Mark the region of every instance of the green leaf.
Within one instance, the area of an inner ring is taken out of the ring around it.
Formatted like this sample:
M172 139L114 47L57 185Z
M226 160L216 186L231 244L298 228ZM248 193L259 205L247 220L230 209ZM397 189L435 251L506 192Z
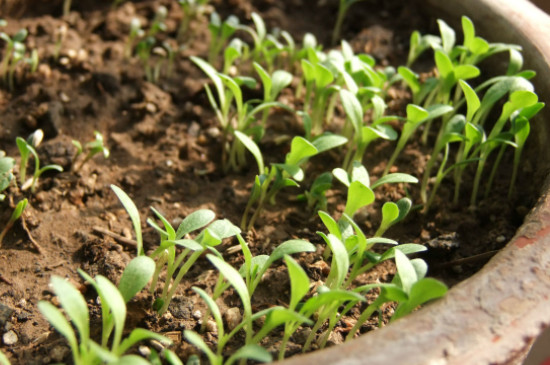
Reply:
M150 208L163 224L165 228L168 239L175 239L176 237L176 232L166 218L159 212L155 209L155 208L151 207ZM150 221L148 220L148 222L152 222Z
M193 231L201 228L205 226L212 221L215 217L215 213L208 209L200 209L188 215L180 224L177 230L176 234L176 238L180 239L187 234Z
M443 48L444 51L448 54L450 54L455 44L456 38L454 30L446 24L443 20L439 19L437 21L439 28L440 31Z
M250 295L248 291L247 287L242 277L237 270L227 263L222 259L211 254L207 254L208 259L218 270L233 287L238 294L241 299L244 308L245 316L252 314L250 299Z
M206 354L211 364L215 364L218 363L218 357L212 352L208 346L204 341L201 336L194 332L189 330L184 330L184 335L185 339L195 346L204 353ZM221 358L220 361L221 363Z
M127 212L130 217L136 235L137 249L137 255L144 255L141 228L141 224L139 212L136 206L129 196L125 193L122 189L115 185L111 185L111 188L115 193Z
M242 231L227 219L220 219L222 220L217 220L208 226L208 230L222 240L236 235Z
M409 121L414 123L418 123L424 120L429 117L429 112L425 109L417 105L412 104L408 104L406 109L407 119Z
M445 284L433 278L424 278L413 285L409 292L409 300L399 305L394 314L392 321L401 317L413 311L416 307L429 301L444 296L448 290Z
M371 189L374 189L384 184L397 183L418 183L418 179L415 177L411 175L404 173L392 173L382 177L376 181L371 185Z
M480 70L476 67L472 65L459 65L454 68L455 78L458 79L462 79L464 80L474 78L479 76L480 74Z
M395 258L397 270L397 275L403 289L406 293L409 293L413 284L417 282L418 278L414 267L408 258L404 253L399 250L395 250Z
M332 170L332 172L333 176L349 188L349 186L351 182L348 174L344 169L340 168L336 168Z
M319 232L329 246L331 250L333 257L331 265L331 269L326 281L327 286L332 289L340 289L346 278L349 268L349 257L346 248L340 239L331 234L327 236Z
M77 329L80 335L81 342L86 342L89 338L89 317L88 308L85 300L81 293L73 286L69 282L62 278L57 276L52 276L51 283L53 290L57 296L60 303L63 308Z
M327 228L329 233L332 234L341 240L342 239L342 235L339 228L338 224L329 214L325 212L320 210L318 214L326 228Z
M236 360L243 359L253 360L255 361L267 363L272 361L272 356L267 350L260 346L256 344L249 344L240 348L232 355L228 358L225 364L229 365L233 364Z
M441 79L447 79L452 73L454 69L454 67L451 60L448 55L448 54L439 49L437 49L434 54L435 58L435 62L440 75Z
M363 110L359 101L356 96L349 91L345 89L341 89L339 93L342 105L349 121L353 127L356 133L359 133L363 125Z
M259 174L263 173L264 167L263 157L259 148L257 144L253 140L243 133L239 131L234 131L235 135L248 150L249 150L256 160L258 166Z
M419 93L421 87L420 82L417 75L410 69L409 68L404 66L400 66L399 68L398 66L398 72L411 90L413 94L414 95Z
M308 316L314 313L318 309L323 306L329 304L334 304L343 303L349 301L365 301L365 298L359 294L352 291L342 290L330 290L321 292L316 296L309 298L299 312Z
M317 149L317 154L345 144L348 140L347 138L340 135L333 134L329 133L325 133L315 138L312 142L313 146Z
M291 292L289 304L289 309L294 310L297 305L308 292L309 290L309 278L302 267L291 257L287 255L285 255L284 259L288 269L288 275L290 279L290 284Z
M382 224L385 225L391 225L399 216L399 208L396 203L390 202L385 202L382 208Z
M137 355L126 355L113 362L109 362L109 364L116 365L150 365L150 362L142 357L141 357Z
M218 327L218 332L223 334L223 322L221 312L218 306L213 298L206 293L203 289L196 287L191 288L204 300L208 307L210 312L214 319Z
M465 96L467 104L467 112L466 121L472 121L474 115L480 107L481 103L476 93L472 87L469 84L462 80L459 80L459 83Z
M291 145L290 152L286 156L285 163L289 165L293 165L298 166L302 160L317 154L318 152L317 148L310 142L304 138L299 136L295 136L291 141Z
M370 177L368 172L366 168L358 161L354 161L352 165L351 177L351 181L358 181L364 184L365 186L370 187Z
M216 69L207 62L200 58L191 55L190 59L193 62L206 73L206 74L213 82L217 92L219 100L221 106L225 105L226 101L225 100L225 95L223 83L216 70ZM214 15L215 13L211 14Z
M73 357L78 359L78 344L76 336L70 324L66 319L62 312L52 304L41 300L38 304L38 308L42 314L54 328L66 338L73 352ZM81 341L83 340L81 336Z
M100 275L95 276L96 290L97 290L102 302L102 306L106 306L110 309L114 324L115 335L113 341L113 350L116 352L121 339L126 317L126 305L123 297L114 284L112 283L106 278Z
M28 203L28 199L26 198L18 202L15 208L10 217L10 222L13 222L20 218Z
M333 74L328 68L324 66L320 63L318 63L314 65L314 75L317 89L322 89L326 88L329 84L333 82L334 78Z
M146 256L138 256L129 262L123 272L118 287L120 292L126 303L130 301L133 297L145 287L151 278L155 270L155 264L154 260Z
M293 240L289 240L282 243L276 247L269 257L268 261L264 265L259 271L258 275L261 276L267 269L272 263L282 258L286 255L291 255L296 253L311 252L315 252L315 246L308 241L295 239Z
M362 182L358 181L353 181L350 185L348 190L348 194L345 208L344 213L351 217L361 208L372 203L375 199L373 191L369 187L365 186Z
M133 346L141 341L150 340L155 340L167 346L172 344L172 341L168 338L157 333L152 331L140 328L135 328L130 334L130 335L123 340L119 348L118 354L123 354Z
M276 70L273 74L271 79L272 83L271 98L274 99L277 97L282 90L291 84L293 77L289 72L282 70Z

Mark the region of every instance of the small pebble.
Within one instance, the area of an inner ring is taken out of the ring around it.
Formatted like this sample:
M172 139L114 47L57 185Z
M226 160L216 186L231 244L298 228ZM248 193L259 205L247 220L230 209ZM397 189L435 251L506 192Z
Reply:
M70 102L70 98L69 97L66 93L62 92L59 95L60 99L63 103L67 103Z
M3 335L3 343L8 346L16 344L18 341L18 337L14 330L10 330Z
M202 313L198 310L197 310L192 313L193 317L193 318L197 319L201 319L202 317Z
M205 327L207 332L213 332L213 333L217 332L217 327L216 322L212 320L208 320L206 323Z
M147 358L150 356L151 352L150 348L146 346L139 346L138 350L141 355Z
M502 243L506 241L506 237L502 235L498 236L496 239L497 243Z
M235 307L231 308L230 308L224 313L224 317L228 327L229 331L231 331L241 322L242 318L239 308Z
M49 355L53 361L58 363L62 362L65 357L68 353L70 349L66 347L61 345L58 345L51 350Z

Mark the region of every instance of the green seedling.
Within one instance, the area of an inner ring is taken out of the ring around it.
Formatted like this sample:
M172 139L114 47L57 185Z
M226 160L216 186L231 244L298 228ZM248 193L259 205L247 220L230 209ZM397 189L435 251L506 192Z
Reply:
M72 4L72 0L64 0L63 3L63 16L66 17L70 14L71 4Z
M128 350L139 341L153 339L169 345L170 340L153 332L139 328L134 329L129 336L123 339L122 337L126 315L126 302L144 287L152 274L155 266L152 260L146 257L138 257L136 263L130 263L123 273L121 280L122 285L118 288L106 278L100 275L92 278L83 272L79 271L86 281L92 285L97 292L101 300L102 316L102 343L98 344L90 338L89 313L85 299L79 291L66 280L56 276L51 278L51 286L65 312L70 319L76 329L76 333L61 311L51 303L43 301L38 302L38 308L54 328L64 336L69 343L75 364L98 364L106 362L147 363L137 355L124 355Z
M354 136L350 140L348 151L344 159L343 166L344 170L350 170L354 162L361 162L367 148L371 142L379 138L387 140L397 140L397 132L390 126L385 123L395 117L382 118L382 112L377 113L375 122L368 126L364 124L363 119L364 111L357 97L350 91L343 89L339 92L343 108L346 113L348 122L353 126ZM373 100L382 100L378 97L374 97Z
M40 144L43 138L43 131L39 129L31 134L26 141L20 137L16 137L16 143L21 156L19 172L20 176L21 189L24 190L31 188L31 192L34 194L39 177L45 172L52 170L60 172L64 171L61 166L54 164L41 167L38 155L35 148ZM28 161L31 156L34 157L35 164L34 169L33 176L31 179L25 180L26 176L26 170Z
M127 41L126 41L124 49L124 57L127 59L131 58L134 45L136 39L142 38L145 34L144 30L141 27L141 21L137 18L132 18L130 25L130 30Z
M83 146L80 142L76 140L72 140L72 144L76 147L77 150L73 159L73 171L79 171L82 167L82 166L97 154L102 153L105 159L109 158L110 152L105 146L103 137L101 133L95 130L94 134L95 136L95 140L87 143ZM76 163L78 156L84 153L85 152L87 153L81 163L78 166Z
M141 221L139 212L136 206L132 200L122 189L115 185L111 185L111 188L127 212L129 216L133 226L136 237L136 241L137 253L138 256L144 255L143 242L141 226Z
M11 215L9 220L7 224L5 225L3 230L0 233L0 245L1 245L4 238L7 233L12 227L15 222L20 218L28 203L28 201L26 198L20 201L19 201Z
M270 103L275 102L281 91L290 85L293 77L289 72L282 70L277 70L270 75L260 64L254 62L253 66L260 78L262 83L264 96L263 103ZM265 128L266 121L268 116L269 109L264 109L261 122L261 127Z
M177 39L179 43L183 42L185 38L187 33L189 32L190 24L201 16L206 11L209 0L178 0L179 5L180 4L183 14L181 22L179 26L177 34Z
M437 36L431 35L421 35L421 33L417 31L412 32L410 39L409 50L407 61L407 67L410 67L421 54L425 51L429 49L436 49L441 47L441 38Z
M326 114L328 100L333 93L338 90L338 86L333 84L335 76L331 70L319 62L313 63L305 59L301 59L301 65L306 89L304 99L304 111L311 115L312 122L311 135L318 135L322 133ZM314 53L311 50L309 54Z
M7 156L3 150L0 150L0 198L0 202L4 200L6 196L1 193L2 191L6 190L14 179L13 168L15 164L15 160L12 158Z
M397 274L390 284L384 284L368 285L354 289L359 292L365 292L370 290L375 287L381 287L381 292L377 299L366 308L361 315L354 326L347 335L346 340L352 339L363 323L378 309L386 302L397 302L397 306L393 315L390 321L393 321L406 315L413 311L420 306L428 302L441 297L445 295L447 291L446 285L435 279L425 277L427 270L427 265L423 260L419 259L410 260L405 254L395 248L394 252L397 270Z
M31 56L25 59L26 49L24 42L29 32L25 29L21 29L11 38L5 33L0 31L0 38L6 42L5 51L2 61L0 64L0 77L5 85L9 88L7 89L13 92L15 84L14 77L17 66L21 63L25 63L31 65L31 72L35 72L38 66L38 54L36 49L31 52Z
M392 155L388 161L384 173L384 175L388 173L390 168L392 167L396 159L416 129L422 124L434 119L442 116L447 113L451 112L453 109L451 106L438 104L433 105L427 109L421 107L413 104L409 104L406 111L407 117L402 129L401 134L396 147Z
M54 57L54 61L58 61L62 46L67 34L67 25L63 24L57 28L55 32L55 40Z
M235 15L230 15L223 23L218 13L213 12L210 17L210 22L208 26L211 36L211 37L208 55L208 64L215 64L220 53L230 37L235 33L239 26L239 20Z
M318 210L327 210L327 202L326 193L332 186L332 174L329 172L325 172L317 177L313 182L309 190L304 192L303 194L298 195L297 199L301 201L306 201L308 209L317 211Z
M150 290L154 291L161 270L166 266L167 274L161 296L155 300L154 307L160 314L166 312L180 282L199 257L207 251L220 255L216 248L225 239L236 235L241 231L227 220L217 220L212 222L215 215L211 210L199 210L185 218L176 231L169 223L157 210L151 208L155 214L163 223L164 229L160 228L152 219L146 221L159 233L161 242L159 247L150 256L156 260L156 268L154 278ZM208 225L193 239L185 238L189 233ZM176 247L184 248L180 253L176 254ZM177 276L173 277L177 270Z
M339 5L337 17L334 29L332 35L332 45L336 45L341 35L341 31L344 19L350 7L354 4L363 0L340 0Z
M246 32L252 37L253 41L252 57L255 62L260 62L260 56L265 50L265 43L267 35L266 27L264 22L260 15L254 12L251 13L251 18L254 24L254 28L249 26L241 25L237 28Z
M274 164L269 168L264 168L263 158L259 149L255 142L243 133L236 132L236 136L241 142L252 154L256 160L260 174L256 176L250 197L244 212L241 224L242 229L250 229L261 212L266 202L274 204L276 195L282 188L292 186L297 187L306 175L300 166L304 164L312 157L318 154L346 143L347 139L339 135L326 134L319 136L311 142L302 137L298 136L294 137L291 142L290 151L285 158L285 163ZM251 208L257 202L256 210L248 222L248 215Z
M236 61L243 56L244 51L247 46L242 40L238 38L233 38L224 51L224 61L222 74L231 74L231 68Z
M168 51L161 47L154 47L157 43L156 37L158 33L166 31L166 26L165 22L167 15L167 9L163 6L159 6L148 30L145 32L141 30L139 21L132 21L129 40L128 39L127 47L133 43L134 38L143 34L144 34L143 38L137 43L136 49L136 53L143 65L147 81L154 83L158 82L160 70L164 60L168 57ZM153 60L152 56L160 57L160 60Z

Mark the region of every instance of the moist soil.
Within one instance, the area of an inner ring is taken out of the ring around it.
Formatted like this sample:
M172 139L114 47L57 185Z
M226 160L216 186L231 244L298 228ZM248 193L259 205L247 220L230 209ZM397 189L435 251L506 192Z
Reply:
M182 13L176 1L128 1L115 8L107 1L76 1L70 14L63 18L60 1L1 2L0 14L9 22L4 31L11 35L23 27L29 31L26 47L37 49L41 61L36 73L17 73L15 90L0 89L0 148L18 159L15 137L26 137L39 127L46 135L38 150L42 164L60 164L66 172L44 174L34 195L13 185L7 191L8 199L0 204L0 225L6 224L16 202L27 196L30 202L24 214L7 235L0 248L0 332L5 339L0 348L14 364L71 363L69 347L40 314L36 306L39 300L55 300L48 286L51 274L68 278L86 295L92 311L92 329L101 327L95 292L84 284L76 270L80 268L93 276L101 274L116 282L128 261L135 256L130 219L109 186L115 183L131 196L144 219L153 215L148 207L155 207L176 226L187 215L200 208L212 209L217 216L239 224L257 170L252 158L244 172L224 174L221 169L220 132L203 88L208 79L187 58L191 55L207 58L209 36L207 16L192 23L192 35L176 56L171 77L162 76L156 85L145 81L143 67L137 58L125 59L123 53L131 19L139 16L145 29L160 4L168 7L167 31L158 37L167 40L174 39ZM512 237L534 201L533 187L515 194L511 200L498 198L506 196L510 166L504 166L491 195L474 209L468 208L471 174L466 179L460 204L452 205L453 183L445 181L431 211L427 215L414 210L405 221L390 229L385 235L402 243L412 242L428 245L429 274L452 286L475 272ZM380 66L399 66L406 60L409 35L414 30L437 32L434 20L418 11L420 4L369 0L353 6L342 33L356 51L372 54ZM324 229L314 211L295 199L300 189L289 189L280 193L276 205L268 205L252 229L244 235L254 255L270 253L276 245L290 239L307 239L318 247L317 253L295 256L309 274L313 287L325 279L329 268L322 260L323 241L315 232ZM129 303L127 328L141 327L170 336L174 341L173 350L184 360L197 350L181 338L182 329L199 329L206 306L190 288L195 285L211 290L218 276L206 259L201 258L181 283L167 314L159 317L151 308L153 297L145 291ZM305 0L226 0L211 2L224 19L234 13L243 23L251 23L250 12L260 12L269 30L275 27L289 31L298 41L309 31L328 45L337 8L337 1L320 1L314 5ZM304 134L296 117L279 109L271 113L268 121L273 139L269 134L261 146L268 162L283 161L289 143L277 143L278 137ZM403 184L376 189L376 202L355 217L367 235L373 235L379 224L381 204L409 195L415 203L420 201L418 186ZM289 283L283 263L276 263L266 274L252 302L256 311L288 300ZM409 143L392 170L420 177L431 150L414 140ZM98 155L75 172L73 139L83 142L92 141L96 130L102 133L111 152L108 160ZM373 181L380 177L395 144L382 142L372 144L363 161ZM333 151L310 161L303 186L308 187L317 175L340 165L343 151ZM390 113L402 115L411 95L398 84L389 91ZM359 277L357 284L391 280L395 271L392 263L386 263ZM328 194L328 211L337 218L343 210L346 192L336 182ZM358 310L339 323L328 345L338 344L353 325ZM238 243L228 239L219 248L226 260L239 267L243 260L241 252L229 249ZM144 246L150 253L159 241L156 232L144 223ZM231 289L218 301L223 311L241 304ZM68 31L58 58L54 59L57 29L64 24ZM300 352L306 328L293 337L286 356ZM301 103L290 89L280 99L297 109ZM276 352L278 331L261 344ZM526 163L518 185L532 178L530 164ZM361 333L377 328L377 318L364 323ZM336 109L335 124L343 122L344 110ZM215 332L205 333L206 343L216 343ZM261 97L260 88L250 91L246 98ZM239 346L239 342L229 344L228 350Z

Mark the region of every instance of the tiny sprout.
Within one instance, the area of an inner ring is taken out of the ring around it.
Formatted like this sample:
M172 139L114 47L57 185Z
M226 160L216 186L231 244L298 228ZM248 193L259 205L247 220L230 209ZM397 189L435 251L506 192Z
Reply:
M13 181L14 177L12 171L15 164L15 160L11 157L7 157L4 151L0 150L0 197L0 202L5 199L5 195L1 193L2 191L6 190L11 182Z
M66 37L67 31L67 25L63 24L57 28L55 32L55 43L54 56L54 60L57 61L59 57L62 45Z
M1 245L4 238L7 233L11 228L16 221L20 218L28 203L28 201L26 198L20 201L19 201L11 215L9 220L0 234L0 245Z
M78 149L73 159L73 171L79 171L85 163L98 153L102 153L105 159L109 158L110 152L104 145L104 141L103 137L101 133L95 130L95 140L87 143L83 147L79 141L73 139L72 144ZM87 150L87 154L79 165L76 164L76 158Z
M139 18L132 18L130 25L130 32L124 48L124 58L129 59L132 55L132 50L134 42L137 38L141 38L145 34L141 27L141 23Z
M20 176L21 189L24 190L31 188L31 192L35 192L37 182L40 176L45 172L51 170L55 170L59 172L64 171L61 166L54 164L41 167L38 155L35 148L40 144L43 138L43 133L41 129L39 129L31 134L26 141L20 137L16 137L16 143L21 156L19 172ZM32 154L35 160L35 166L32 179L25 180L28 161Z

